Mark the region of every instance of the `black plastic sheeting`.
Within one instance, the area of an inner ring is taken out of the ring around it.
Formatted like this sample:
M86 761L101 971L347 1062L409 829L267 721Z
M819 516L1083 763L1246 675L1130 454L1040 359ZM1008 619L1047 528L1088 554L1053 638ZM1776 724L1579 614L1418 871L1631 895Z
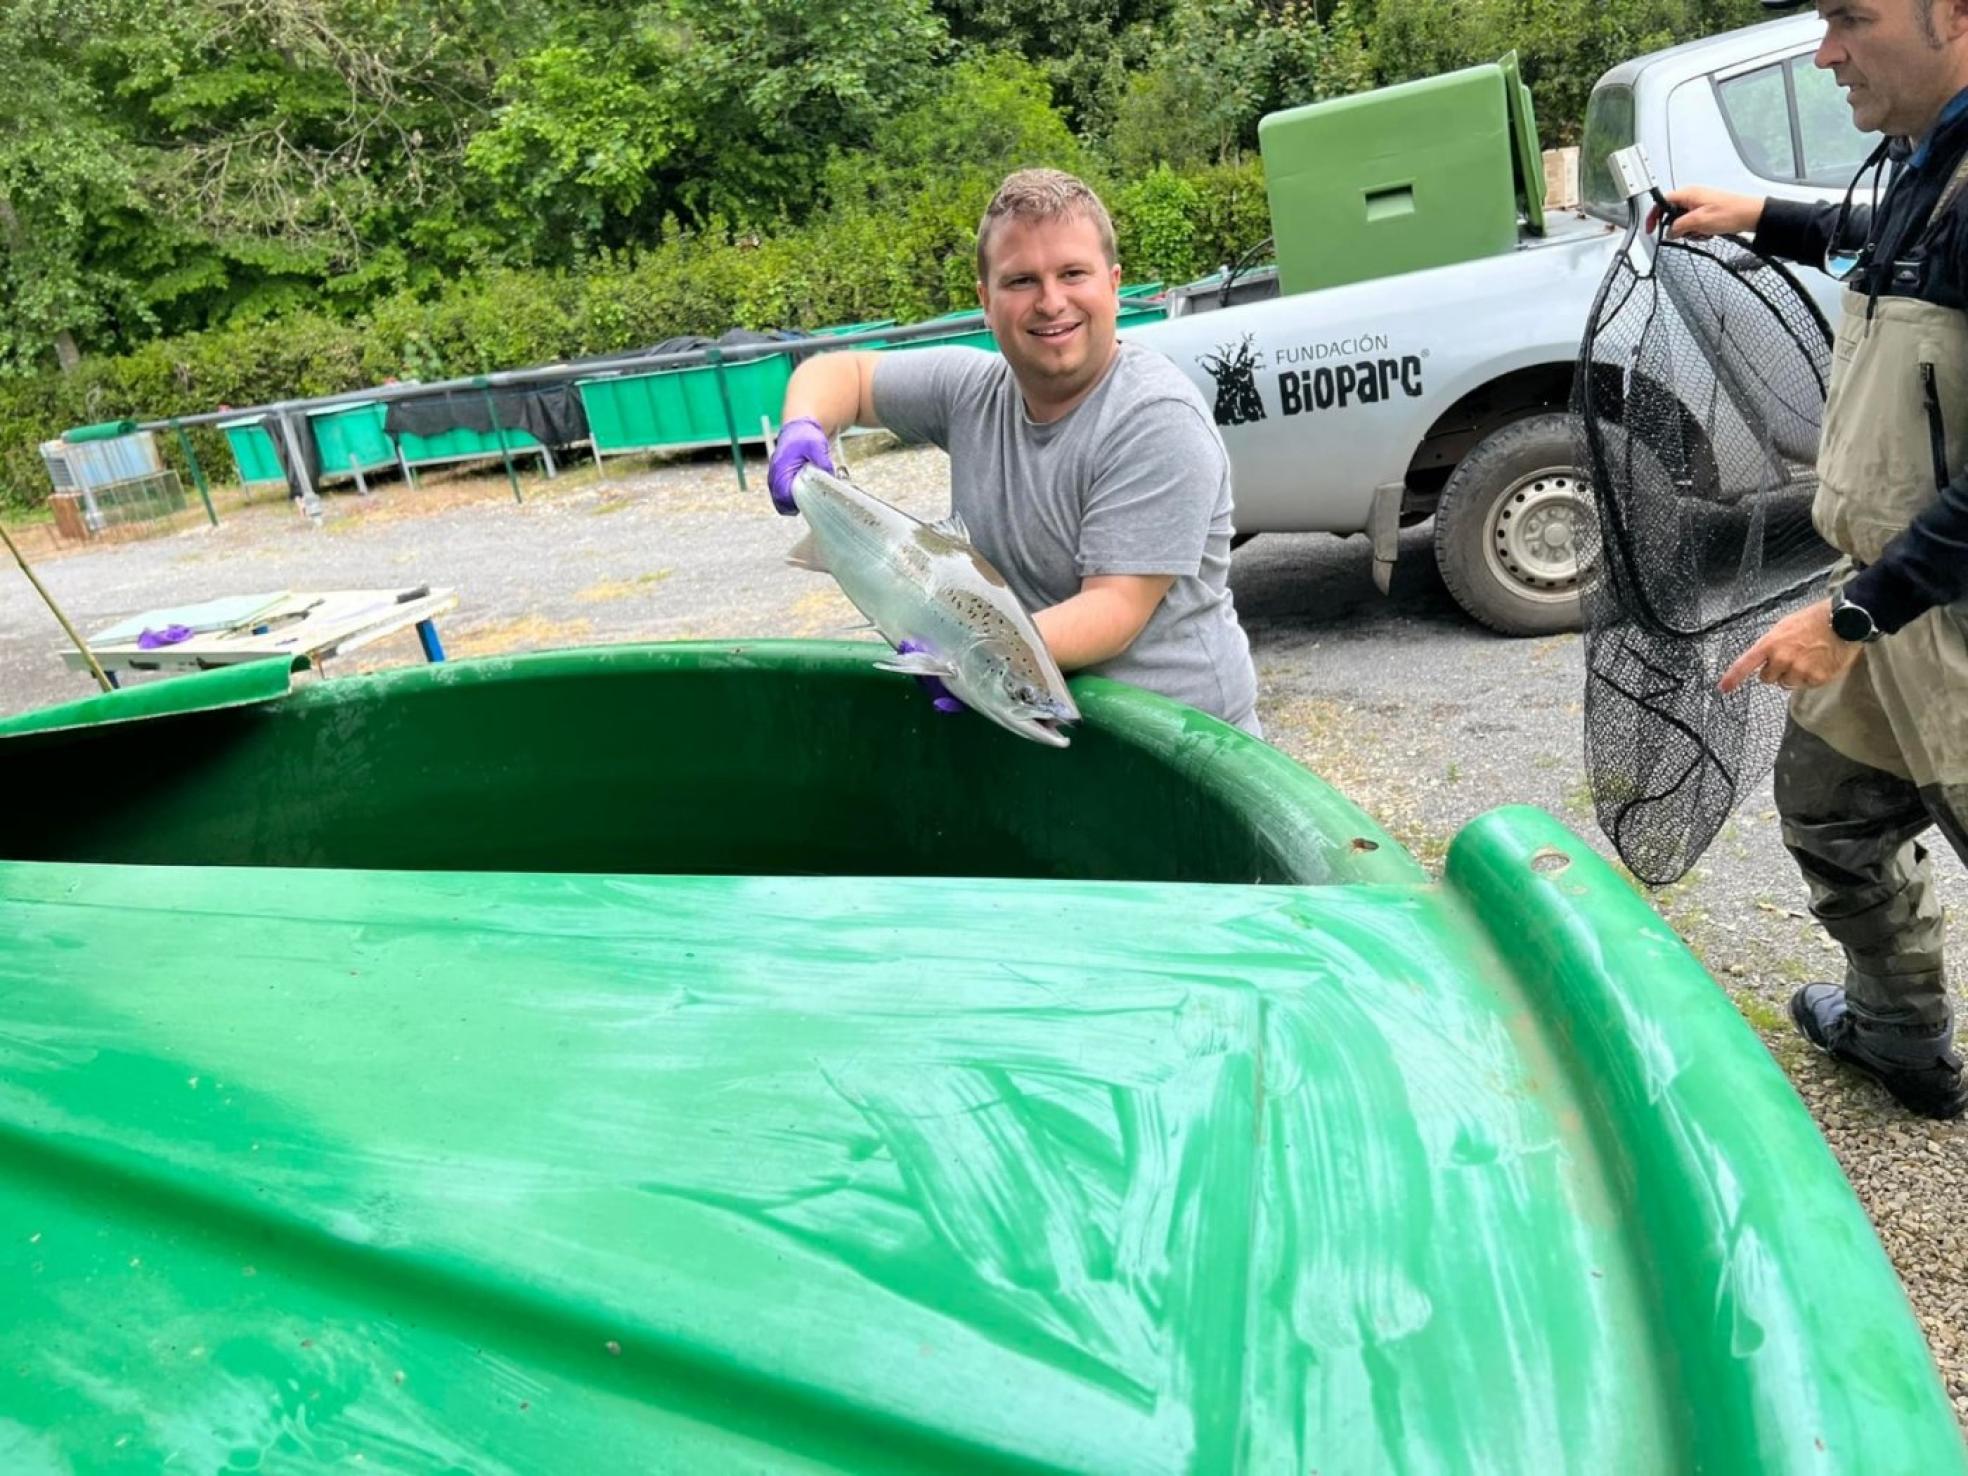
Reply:
M284 416L270 413L259 418L259 422L269 438L285 475L290 498L299 499L303 496L304 485L293 463L285 427L293 431L293 444L299 447L306 475L305 486L320 492L323 472L318 449L304 413L297 411Z
M460 428L488 435L497 430L523 430L553 449L587 441L590 432L576 382L585 376L575 371L566 380L484 389L466 389L393 401L388 406L384 429L390 434L407 433L430 438ZM631 352L649 356L702 351L709 348L757 344L785 344L796 359L805 356L794 345L805 345L808 353L824 341L796 332L731 329L715 339L691 334L674 336ZM568 361L570 369L578 371L581 365L619 360L626 352L618 349L608 354ZM630 369L611 372L629 374L643 371Z
M559 448L588 440L589 428L578 390L572 381L565 382L450 391L429 397L392 401L387 407L384 430L392 436L403 433L431 438L459 428L489 435L496 430L523 430L548 447Z

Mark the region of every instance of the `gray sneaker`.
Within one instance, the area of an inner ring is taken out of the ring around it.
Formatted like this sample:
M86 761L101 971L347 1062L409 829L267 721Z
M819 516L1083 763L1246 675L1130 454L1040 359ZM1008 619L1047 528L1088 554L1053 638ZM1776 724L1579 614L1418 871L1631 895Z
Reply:
M1964 1086L1961 1059L1952 1046L1952 1027L1926 1032L1880 1027L1864 1028L1848 1009L1844 988L1830 983L1810 983L1797 990L1788 1002L1791 1016L1801 1034L1821 1051L1872 1076L1910 1112L1941 1120L1959 1117L1968 1106L1968 1086Z

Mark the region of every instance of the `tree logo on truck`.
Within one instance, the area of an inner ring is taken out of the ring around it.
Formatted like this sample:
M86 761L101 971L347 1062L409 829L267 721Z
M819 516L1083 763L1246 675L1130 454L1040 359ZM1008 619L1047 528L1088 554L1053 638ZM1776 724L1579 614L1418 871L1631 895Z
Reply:
M1215 352L1198 358L1198 362L1212 375L1216 389L1213 416L1217 426L1238 425L1265 419L1266 413L1257 385L1256 372L1264 367L1261 353L1252 349L1252 335L1246 334L1241 342L1219 345Z

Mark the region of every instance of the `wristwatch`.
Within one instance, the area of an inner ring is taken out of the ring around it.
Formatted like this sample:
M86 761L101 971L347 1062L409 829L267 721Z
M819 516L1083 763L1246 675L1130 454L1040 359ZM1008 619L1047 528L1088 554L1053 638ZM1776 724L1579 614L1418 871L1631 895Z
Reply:
M1865 644L1876 642L1882 635L1869 611L1854 602L1841 590L1833 595L1830 616L1830 623L1833 633L1844 641Z

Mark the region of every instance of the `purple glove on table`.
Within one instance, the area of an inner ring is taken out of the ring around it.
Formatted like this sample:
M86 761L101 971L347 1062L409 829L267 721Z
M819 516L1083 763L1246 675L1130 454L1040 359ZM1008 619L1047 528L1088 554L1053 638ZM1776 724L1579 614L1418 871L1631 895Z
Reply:
M144 628L137 640L138 649L152 650L183 641L191 637L193 633L191 627L181 624L172 624L159 629Z
M783 515L796 515L798 510L793 491L794 478L803 467L812 465L831 475L835 473L826 432L817 421L808 416L789 420L781 426L768 470L768 486L775 509Z
M918 676L914 678L922 689L932 698L932 704L939 712L954 713L967 711L966 705L952 694L940 678L932 676ZM925 650L924 646L915 641L905 640L897 647L898 654L904 655Z

